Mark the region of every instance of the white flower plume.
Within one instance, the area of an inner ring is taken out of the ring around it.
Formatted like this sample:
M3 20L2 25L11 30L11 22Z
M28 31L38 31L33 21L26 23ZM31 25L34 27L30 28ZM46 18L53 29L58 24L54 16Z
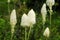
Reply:
M45 24L47 12L46 8L46 4L44 3L41 9L42 18L43 20L43 24Z
M36 23L36 17L35 13L33 9L31 9L28 13L28 17L30 25L32 25Z
M51 7L55 4L55 0L46 0L47 7L48 5L51 10L53 8Z
M28 17L25 13L22 15L21 22L21 26L25 27L26 25L28 27L29 26L29 22Z
M16 10L14 9L13 9L10 16L10 22L11 26L15 26L17 22L16 14Z
M16 14L16 10L14 8L11 13L10 18L11 29L12 35L14 32L14 28L17 22Z
M47 27L44 32L43 35L48 38L50 34L50 31L48 27Z

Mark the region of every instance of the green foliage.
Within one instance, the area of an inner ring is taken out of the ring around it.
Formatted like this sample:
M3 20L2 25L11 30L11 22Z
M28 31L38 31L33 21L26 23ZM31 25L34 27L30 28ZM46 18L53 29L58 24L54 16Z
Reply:
M24 40L24 35L26 34L24 32L25 30L24 30L25 28L21 27L20 22L21 22L21 17L23 13L26 13L27 14L29 10L32 8L35 10L36 13L36 23L32 29L31 34L30 34L30 40L45 40L46 38L43 36L43 31L42 30L43 30L43 25L42 25L42 18L40 13L40 9L43 3L44 3L45 1L41 0L42 1L42 3L39 0L38 1L36 0L36 2L35 2L36 4L33 4L34 3L33 0L30 1L30 0L22 0L20 1L21 2L21 4L20 3L19 4L17 0L15 0L15 8L17 12L17 19L18 20L16 26L15 26L15 32L14 32L13 40ZM9 4L10 13L8 12L8 3L7 3L7 0L0 0L0 40L10 40L11 39L11 26L10 26L10 23L9 23L10 21L9 21L10 19L9 18L10 17L10 14L13 8L14 8L14 1L11 0L10 4ZM46 27L49 27L51 32L50 34L50 37L48 38L48 40L60 40L60 12L59 11L54 11L54 14L52 15L52 25L51 25L51 28L50 28L49 20L51 19L49 18L49 12L47 16L47 20L45 25L44 30ZM26 4L23 4L24 1L26 2ZM29 28L27 30L29 30ZM39 2L38 2L39 1ZM31 4L30 3L31 3ZM54 10L54 9L53 9Z

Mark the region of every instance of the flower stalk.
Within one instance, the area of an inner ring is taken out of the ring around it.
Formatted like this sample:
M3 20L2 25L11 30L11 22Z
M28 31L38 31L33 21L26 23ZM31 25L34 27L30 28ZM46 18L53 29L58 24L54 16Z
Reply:
M50 14L50 29L51 27L51 22L52 16L51 18L52 14L53 10L52 12L52 7L55 3L55 0L46 0L46 3L50 10L49 12Z
M27 28L25 26L25 40L27 40Z
M12 40L13 35L15 26L17 22L16 14L16 10L14 9L13 9L10 16L10 20L11 30L11 40Z
M9 4L10 6L10 0L6 1L8 2L8 12L10 15L10 9Z
M47 12L46 8L46 4L44 3L41 9L42 21L43 26L43 30L44 32L44 27L46 20Z
M29 40L30 35L32 28L32 27L31 25L28 33L28 40Z

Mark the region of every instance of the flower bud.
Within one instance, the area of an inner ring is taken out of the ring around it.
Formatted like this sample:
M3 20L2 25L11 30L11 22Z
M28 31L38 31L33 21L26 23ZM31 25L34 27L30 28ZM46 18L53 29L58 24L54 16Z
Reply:
M47 27L44 32L43 35L48 38L50 34L50 31L48 27Z

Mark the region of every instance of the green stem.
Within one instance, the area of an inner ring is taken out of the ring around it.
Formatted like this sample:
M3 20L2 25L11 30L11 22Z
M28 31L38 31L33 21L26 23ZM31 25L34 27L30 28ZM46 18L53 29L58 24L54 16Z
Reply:
M31 29L32 26L31 26L28 33L28 40L29 40Z
M8 12L10 15L10 6L9 8L10 3L8 3Z
M15 0L13 0L14 8L15 10Z
M47 40L47 38L45 39Z
M51 20L52 16L51 18L52 14L52 5L50 8L50 12L49 10L50 14L50 29L51 27Z
M44 24L45 24L43 20L43 33L44 31Z
M13 32L11 35L11 40L12 40L13 36Z
M27 29L25 27L25 40L27 40L27 30L26 32Z
M50 29L51 27L51 13L50 15Z
M13 36L13 33L11 31L11 40L12 40Z
M12 40L14 32L14 26L12 26L11 29L11 40Z
M51 27L51 20L52 16L51 18L52 15L52 11L50 9L50 29Z

